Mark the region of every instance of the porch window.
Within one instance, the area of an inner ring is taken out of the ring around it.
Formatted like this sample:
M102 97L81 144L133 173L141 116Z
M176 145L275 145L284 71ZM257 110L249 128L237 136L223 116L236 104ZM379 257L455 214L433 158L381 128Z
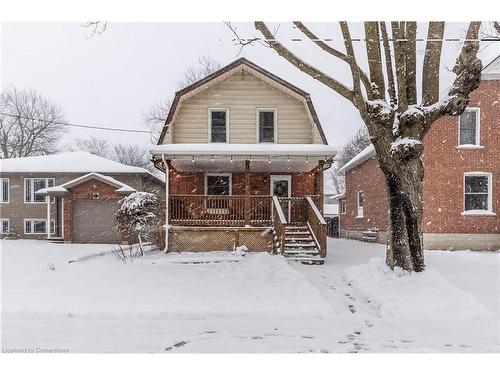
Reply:
M26 219L25 218L24 223L25 234L45 234L47 231L46 224L47 226L47 220L45 219ZM55 234L55 222L52 218L51 221L51 227L50 229L52 234Z
M25 203L43 203L47 201L44 195L34 193L37 191L49 187L53 187L55 184L55 178L25 178ZM52 197L52 202L56 201Z
M467 173L464 177L464 213L482 211L488 212L492 210L492 195L491 174L487 173Z
M360 218L364 217L364 193L363 191L359 191L358 193L357 191L357 217Z
M231 195L231 174L207 174L205 180L205 187L206 195L217 196L224 196ZM207 200L207 208L218 209L228 209L228 200L224 198L217 199L219 198L214 197Z
M474 109L468 108L460 115L459 120L459 145L472 145L479 146L479 109L477 108Z
M257 109L258 117L258 143L274 143L276 140L276 109Z
M227 110L223 109L209 109L210 120L209 133L210 138L210 142L217 143L227 143Z
M1 178L0 190L0 202L3 203L9 203L9 179L7 178Z

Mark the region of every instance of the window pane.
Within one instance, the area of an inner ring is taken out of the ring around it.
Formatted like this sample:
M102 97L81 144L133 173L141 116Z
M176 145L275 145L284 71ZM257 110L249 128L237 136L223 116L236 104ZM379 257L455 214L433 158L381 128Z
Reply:
M25 179L25 201L27 202L31 202L31 187L32 179Z
M9 232L9 221L7 220L2 220L2 226L1 228L2 232L1 233L5 234Z
M226 142L226 111L211 111L211 142Z
M467 144L476 145L476 120L477 112L474 110L466 110L460 117L460 144L463 145Z
M358 194L358 206L360 207L364 206L364 194L365 193L361 192L359 193Z
M207 194L210 195L229 195L229 176L207 176Z
M466 194L465 197L465 209L466 211L471 210L488 210L488 194Z
M25 224L25 233L32 233L32 230L31 221L26 221Z
M9 188L8 179L2 179L1 193L2 193L0 198L2 202L7 202L9 199Z
M259 142L274 142L274 111L259 111Z
M488 193L488 177L486 176L466 176L465 179L465 192L468 193Z
M46 233L46 222L44 221L34 221L33 223L34 231L32 232L37 233Z
M43 189L47 187L46 184L47 180L45 179L34 179L33 189L34 191L35 192L41 189ZM34 193L34 201L37 202L43 202L45 201L45 197L42 195Z

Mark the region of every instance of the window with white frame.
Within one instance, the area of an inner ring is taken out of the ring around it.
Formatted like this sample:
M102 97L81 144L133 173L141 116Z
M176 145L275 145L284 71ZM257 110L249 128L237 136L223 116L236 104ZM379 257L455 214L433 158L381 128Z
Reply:
M36 191L49 187L53 187L55 184L55 178L24 178L25 186L25 191L24 189L25 197L25 203L42 203L46 201L45 196L40 194L36 194Z
M346 202L345 200L341 200L340 203L340 212L341 214L345 214L346 212Z
M231 195L231 174L212 174L205 174L205 191L206 195L215 196L224 196ZM219 208L224 209L228 208L228 200L224 198L210 197L207 201L207 208L211 208L215 209Z
M7 218L3 218L1 219L0 220L0 234L8 234L10 230L10 220Z
M464 176L464 213L470 212L483 211L487 212L492 211L492 188L491 173L483 173L479 172L477 173L466 173Z
M228 139L227 133L228 127L228 114L226 109L209 109L209 132L210 142L217 143L226 143Z
M258 143L272 143L276 142L276 132L277 110L275 109L257 109L258 133Z
M357 191L357 217L361 218L364 217L364 193L363 191L359 191L358 193Z
M9 190L10 182L8 178L1 178L0 185L0 203L8 203L9 201Z
M24 222L24 230L25 234L43 234L47 233L47 220L45 219L25 219ZM51 227L50 229L52 234L55 234L55 223L54 219L51 219Z
M480 146L479 134L480 136L480 117L479 108L467 108L462 114L459 118L459 146L467 145L471 145Z

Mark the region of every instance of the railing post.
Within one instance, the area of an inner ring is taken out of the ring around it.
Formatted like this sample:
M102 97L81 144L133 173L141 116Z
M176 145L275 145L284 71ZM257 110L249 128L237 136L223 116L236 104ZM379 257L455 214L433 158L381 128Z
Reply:
M319 207L318 208L321 214L323 214L324 204L324 194L323 190L324 190L323 186L324 182L323 180L324 176L324 160L319 160L318 164L317 187L317 194L319 194L318 203Z
M250 226L251 222L251 210L250 189L250 160L245 160L245 189L244 210L244 221L246 226Z

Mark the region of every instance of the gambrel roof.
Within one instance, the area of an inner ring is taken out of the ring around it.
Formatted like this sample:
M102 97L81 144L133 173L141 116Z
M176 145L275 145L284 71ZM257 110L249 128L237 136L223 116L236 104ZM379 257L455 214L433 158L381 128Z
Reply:
M309 94L296 86L244 58L240 58L217 71L177 92L176 93L168 114L168 115L157 145L163 144L166 133L176 114L179 105L182 100L201 91L210 85L216 79L223 76L228 76L235 72L237 68L244 66L262 78L266 78L292 95L302 99L308 110L310 116L317 128L324 144L328 144L315 109Z

